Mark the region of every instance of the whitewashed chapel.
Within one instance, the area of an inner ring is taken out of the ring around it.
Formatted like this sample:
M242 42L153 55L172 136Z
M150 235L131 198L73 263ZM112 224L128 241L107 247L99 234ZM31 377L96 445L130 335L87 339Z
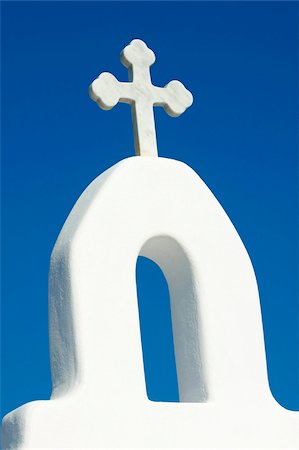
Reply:
M129 82L119 82L111 73L103 73L91 84L90 95L103 109L110 109L119 102L129 103L132 108L136 155L121 161L95 179L81 195L66 221L52 253L49 286L49 301L51 356L53 392L50 400L31 402L8 414L3 421L3 449L190 449L299 449L299 414L283 408L273 399L268 384L258 288L251 261L240 238L230 220L212 193L195 172L184 163L171 159L158 157L153 110L153 106L163 106L169 115L178 116L192 104L192 94L178 81L172 81L162 88L151 83L150 68L156 57L142 40L133 40L122 52L121 61L129 70ZM147 399L143 367L136 288L135 269L138 255L146 256L159 265L167 280L171 298L171 309L180 403L154 402Z

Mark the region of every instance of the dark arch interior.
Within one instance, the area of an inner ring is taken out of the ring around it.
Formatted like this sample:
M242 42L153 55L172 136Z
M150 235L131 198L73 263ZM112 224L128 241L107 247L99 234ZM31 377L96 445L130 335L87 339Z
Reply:
M141 248L139 257L146 257L138 260L137 279L142 342L145 373L148 396L151 400L164 401L197 402L206 402L208 398L207 386L205 376L205 367L203 357L203 343L204 339L200 324L200 312L199 289L193 275L193 267L188 255L183 247L175 238L165 235L160 235L148 239Z
M179 398L177 376L175 360L169 292L166 280L159 266L149 259L141 256L137 260L136 273L139 314L143 357L147 394L149 399L153 401L174 402L178 402Z

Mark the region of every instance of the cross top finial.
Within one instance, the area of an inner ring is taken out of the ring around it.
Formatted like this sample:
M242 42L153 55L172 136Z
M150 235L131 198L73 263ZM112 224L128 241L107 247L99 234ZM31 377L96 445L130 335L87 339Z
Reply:
M107 110L111 109L119 102L129 103L132 107L132 115L134 132L135 154L142 156L158 156L153 106L163 106L166 112L172 117L176 117L183 113L193 102L192 94L186 89L182 83L176 80L171 81L163 88L154 86L151 82L150 67L155 61L155 54L142 40L134 39L129 45L124 48L121 54L121 62L129 71L129 82L120 82L110 73L104 72L90 85L90 96L102 109Z

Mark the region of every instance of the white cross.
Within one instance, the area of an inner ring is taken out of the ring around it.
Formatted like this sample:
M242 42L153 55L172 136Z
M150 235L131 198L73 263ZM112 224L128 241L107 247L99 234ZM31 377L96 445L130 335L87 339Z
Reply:
M90 96L102 109L107 110L111 109L119 102L129 103L132 107L132 115L134 132L135 154L142 156L158 156L153 106L163 106L166 112L172 117L176 117L183 113L193 102L192 94L186 89L182 83L176 80L171 81L163 88L154 86L151 82L150 67L155 61L155 54L142 40L134 39L129 45L125 47L121 54L121 61L124 66L128 68L130 82L120 82L110 73L104 72L90 85Z

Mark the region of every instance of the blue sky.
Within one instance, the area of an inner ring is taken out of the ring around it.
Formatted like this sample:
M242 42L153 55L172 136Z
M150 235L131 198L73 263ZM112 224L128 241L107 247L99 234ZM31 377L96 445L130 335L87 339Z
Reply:
M49 398L51 390L47 320L47 279L50 254L60 229L78 196L95 177L118 161L134 154L131 117L128 105L120 104L111 111L101 111L87 96L88 85L103 71L110 71L120 80L127 80L127 70L119 63L119 51L134 38L141 38L156 52L157 60L152 69L152 81L161 87L172 79L180 79L194 95L194 105L178 119L171 119L160 107L155 111L159 155L185 161L200 175L222 204L240 234L253 262L260 292L270 385L274 396L284 407L299 410L299 377L298 194L298 4L294 2L130 2L2 2L2 109L2 377L1 381L3 414L30 400ZM177 400L177 386L172 347L167 287L159 270L144 259L138 263L139 300L148 394L154 400Z

